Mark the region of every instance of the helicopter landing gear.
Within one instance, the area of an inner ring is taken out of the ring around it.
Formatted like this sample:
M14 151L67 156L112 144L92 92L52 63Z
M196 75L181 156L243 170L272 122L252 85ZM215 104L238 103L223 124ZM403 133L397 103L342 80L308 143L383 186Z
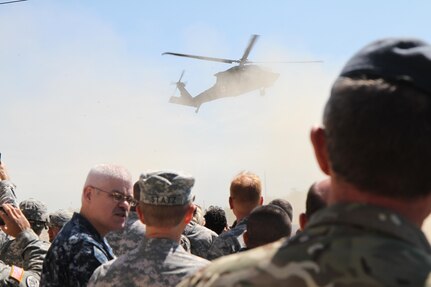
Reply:
M260 91L260 95L263 96L265 96L266 91L264 90L266 89L261 89Z

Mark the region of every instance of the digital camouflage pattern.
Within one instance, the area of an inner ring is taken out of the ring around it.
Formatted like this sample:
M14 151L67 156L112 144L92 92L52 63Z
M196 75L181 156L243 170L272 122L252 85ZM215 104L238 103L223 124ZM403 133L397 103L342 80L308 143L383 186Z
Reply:
M220 257L238 252L242 249L246 247L243 237L244 232L245 233L247 225L247 218L244 218L238 222L235 226L229 230L222 233L213 241L213 243L208 252L207 259L212 260Z
M104 286L102 287L113 286L144 286L148 287L159 286L174 286L184 278L194 273L208 264L209 261L186 252L177 242L170 239L158 238L145 238L139 247L124 255L99 267L92 276L87 287Z
M306 287L323 286L338 287L411 286L431 286L431 248L424 234L415 226L399 215L389 210L370 205L352 204L338 204L322 210L314 214L304 232L292 238L289 243L285 238L271 244L242 253L221 258L191 278L183 282L178 286L285 286Z
M22 244L15 239L10 239L2 244L0 248L0 260L4 262L7 265L15 265L19 267L23 268L25 263L23 258L22 255L23 250L22 249ZM50 243L45 241L39 240L38 244L41 249L45 250L45 254L50 247Z
M207 253L213 242L218 236L215 232L193 221L191 221L185 228L183 234L190 240L191 248L191 253L198 256L203 258L207 258Z
M23 286L35 287L39 286L40 276L44 259L47 252L47 249L40 244L41 242L36 234L30 229L21 232L16 239L16 243L19 249L23 251L22 255L24 264L21 269L21 267L11 265L7 265L0 260L0 286L9 287L16 286L25 287Z
M17 203L15 191L16 187L11 181L7 180L3 180L1 181L0 182L0 205L6 203L8 203L16 207L18 206L18 203Z
M109 232L106 236L106 239L111 247L115 255L119 256L124 254L131 250L135 249L140 243L143 239L145 235L145 225L140 221L136 212L130 211L127 219L125 224L125 228L121 230Z
M96 230L87 219L78 213L74 213L72 218L62 229L53 242L49 250L44 263L41 278L41 286L85 286L94 270L99 266L104 263L115 258L111 248L104 238L100 236Z
M182 175L172 172L168 172L160 171L162 172L157 172L145 174L141 174L139 181L140 191L141 189L140 197L140 201L148 204L159 205L183 205L193 201L193 197L191 193L191 190L194 184L194 178L190 176Z
M181 233L180 244L186 252L191 253L191 244L189 239L183 234L182 235Z
M61 228L62 227L72 218L73 214L73 212L67 210L61 209L59 209L49 214L49 223L48 221L49 226L57 227Z

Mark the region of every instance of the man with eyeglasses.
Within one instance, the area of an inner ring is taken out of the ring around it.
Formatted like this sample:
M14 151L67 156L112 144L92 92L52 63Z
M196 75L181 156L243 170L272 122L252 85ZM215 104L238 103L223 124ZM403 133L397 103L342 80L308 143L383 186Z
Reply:
M108 232L120 229L124 227L130 208L137 204L132 195L132 183L131 174L124 167L110 164L102 164L94 167L90 170L83 188L80 213L74 213L72 218L62 229L52 243L44 262L40 286L85 286L94 270L100 265L115 258L111 248L104 237Z
M191 219L195 208L191 191L195 178L171 172L160 171L141 175L139 182L140 192L140 202L137 210L140 220L146 224L146 235L142 238L138 247L114 260L104 264L95 270L89 282L88 287L101 286L148 286L175 286L181 279L194 273L209 263L209 261L186 252L180 244L180 240L182 232Z

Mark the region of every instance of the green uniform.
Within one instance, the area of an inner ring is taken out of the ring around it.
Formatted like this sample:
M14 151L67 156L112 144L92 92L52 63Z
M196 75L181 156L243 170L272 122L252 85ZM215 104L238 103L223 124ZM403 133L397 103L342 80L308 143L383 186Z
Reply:
M16 243L20 250L23 250L22 255L24 262L23 268L12 265L7 265L0 261L0 286L10 287L11 286L18 286L22 287L24 286L35 287L39 285L40 274L42 270L43 261L47 252L46 246L31 229L21 232L16 239Z
M306 229L290 241L283 239L273 244L216 260L209 266L184 282L179 286L292 286L296 287L327 286L335 287L348 286L368 287L373 286L431 286L431 248L424 234L415 226L399 215L389 210L370 205L356 204L337 204L314 214Z

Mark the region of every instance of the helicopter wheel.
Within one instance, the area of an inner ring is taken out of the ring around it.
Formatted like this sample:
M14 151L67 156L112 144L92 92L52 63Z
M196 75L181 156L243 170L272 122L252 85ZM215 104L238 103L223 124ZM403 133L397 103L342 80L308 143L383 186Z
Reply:
M260 95L263 96L265 96L265 89L261 89L260 91Z

